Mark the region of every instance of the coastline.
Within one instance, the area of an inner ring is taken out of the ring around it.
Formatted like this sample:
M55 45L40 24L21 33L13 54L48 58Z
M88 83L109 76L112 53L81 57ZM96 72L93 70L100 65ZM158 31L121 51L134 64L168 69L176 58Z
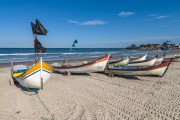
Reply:
M87 58L75 60L68 60L67 63L72 64L78 64L82 62L84 60L91 61L97 59L98 57L94 58ZM174 55L180 55L180 51L171 51L167 53L165 57L165 60L169 60L170 58L174 58ZM28 66L32 66L33 65L33 61L29 61L25 62L14 62L14 64L26 64L27 62ZM0 68L9 67L11 67L11 63L0 63ZM54 62L63 63L63 60L51 60L49 61L45 61L46 63L51 64ZM126 57L128 56L116 56L110 59L113 60L117 60L117 58ZM154 56L156 55L154 54L148 54Z

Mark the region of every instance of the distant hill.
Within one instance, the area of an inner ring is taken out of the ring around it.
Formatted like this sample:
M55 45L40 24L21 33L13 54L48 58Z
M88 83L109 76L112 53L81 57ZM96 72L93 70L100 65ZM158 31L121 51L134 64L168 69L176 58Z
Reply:
M180 49L180 45L178 44L172 44L171 41L168 40L166 41L161 45L162 44L142 44L138 46L134 44L133 44L130 46L126 47L126 49L137 50L161 50L159 49L164 50L175 50Z
M154 50L161 49L161 45L159 44L143 44L139 46L134 45L136 44L131 44L133 45L127 47L126 49L131 49L135 50L133 49L140 50Z

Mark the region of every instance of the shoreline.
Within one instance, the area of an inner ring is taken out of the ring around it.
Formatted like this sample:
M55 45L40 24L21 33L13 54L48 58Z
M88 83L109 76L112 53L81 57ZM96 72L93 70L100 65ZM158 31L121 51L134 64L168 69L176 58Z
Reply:
M82 62L84 60L91 61L96 59L100 57L95 57L97 58L91 58L77 59L78 60L72 59L73 60L69 59L67 62L67 63L72 64L74 64ZM180 51L170 51L170 52L166 54L165 59L166 60L168 60L172 58L175 58L174 54L175 55L180 55ZM54 62L63 63L63 60L52 60L48 61L43 61L49 64L52 64ZM0 63L0 68L9 67L11 67L11 63ZM120 58L121 57L128 57L126 56L116 56L112 58L111 59L111 60L115 60ZM33 61L27 61L28 66L32 66L33 65ZM26 64L26 62L13 62L16 64ZM155 55L153 54L148 54L153 56Z

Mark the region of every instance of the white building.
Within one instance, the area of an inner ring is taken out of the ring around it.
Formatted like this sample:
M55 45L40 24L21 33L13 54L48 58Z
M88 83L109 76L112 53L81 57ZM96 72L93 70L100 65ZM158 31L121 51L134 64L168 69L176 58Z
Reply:
M180 49L180 44L176 44L175 47L176 49Z

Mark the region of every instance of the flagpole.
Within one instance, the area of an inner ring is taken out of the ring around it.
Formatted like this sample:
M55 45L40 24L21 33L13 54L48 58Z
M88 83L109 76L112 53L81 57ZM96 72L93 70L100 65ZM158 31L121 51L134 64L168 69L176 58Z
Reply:
M34 56L34 64L37 62L36 57L37 57L36 46L36 40L35 42L37 35L35 34L33 34L34 40L34 49L35 53Z
M33 38L34 46L34 65L36 62L36 55L35 42L35 34L33 34Z
M37 36L38 35L46 35L48 32L43 26L38 19L36 19L36 23L35 25L32 21L31 23L33 35L34 41L34 51L35 49L34 54L35 52L34 57L34 65L37 61L37 56L38 58L39 60L39 56L38 52L43 52L43 54L46 50L46 49L42 47L41 43L38 41ZM40 49L43 48L43 50L39 51L39 49Z

